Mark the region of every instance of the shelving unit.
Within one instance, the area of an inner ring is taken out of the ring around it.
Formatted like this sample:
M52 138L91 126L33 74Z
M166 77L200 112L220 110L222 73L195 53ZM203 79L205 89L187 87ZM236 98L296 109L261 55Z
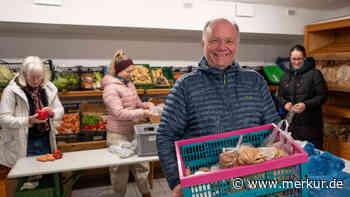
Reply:
M317 60L329 60L333 61L342 60L350 60L350 18L341 20L305 26L304 43L308 56L313 56ZM340 121L346 119L350 119L350 88L341 85L337 83L328 83L329 94L328 95L328 99L326 103L323 107L323 114L326 119L332 117ZM323 149L343 158L350 159L350 153L348 150L350 146L350 142L347 142L335 135L326 134L324 137Z
M86 142L68 143L62 143L58 145L59 149L60 149L64 152L78 151L83 150L102 148L106 148L106 140L103 140L99 141L90 141ZM91 98L95 98L102 99L103 90L85 90L83 91L76 91L60 92L59 94L59 98L64 101L67 100L81 100L81 98L89 99ZM164 89L137 89L137 93L142 96L147 95L159 95L166 96L170 91L169 87Z
M107 146L107 140L100 140L98 141L75 142L71 143L61 143L57 144L58 148L63 152L69 152L87 150L106 148ZM59 92L59 96L61 100L74 100L83 98L87 99L94 98L102 99L103 90L86 90L84 91L77 91ZM167 95L171 89L137 89L137 93L141 96L150 95ZM103 169L88 170L83 172L84 176L108 175L108 168L101 168ZM153 186L154 173L154 169L160 165L159 162L155 161L150 163L150 170L149 179L151 187ZM63 175L69 177L72 173L66 173Z
M341 20L309 25L305 27L304 38L304 45L309 56L313 56L317 60L350 60L350 18ZM326 115L336 116L342 118L350 118L350 104L346 105L346 104L339 106L336 102L332 102L331 106L328 104L323 107L323 113ZM342 97L350 98L350 94L344 94L340 96L335 92L350 93L350 88L348 87L342 86L336 83L328 83L329 94L329 98L334 100L339 99L343 99Z
M342 59L350 59L350 19L343 19L343 20L328 22L317 24L309 25L305 27L304 38L304 44L306 49L309 56L313 56L317 59L327 59L331 60Z

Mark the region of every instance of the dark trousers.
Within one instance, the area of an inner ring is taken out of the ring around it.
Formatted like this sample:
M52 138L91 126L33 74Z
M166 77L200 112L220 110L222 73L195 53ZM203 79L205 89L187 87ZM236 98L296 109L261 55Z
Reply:
M50 144L49 135L45 135L37 138L30 138L28 139L27 150L27 156L33 156L46 154L51 153L50 146Z

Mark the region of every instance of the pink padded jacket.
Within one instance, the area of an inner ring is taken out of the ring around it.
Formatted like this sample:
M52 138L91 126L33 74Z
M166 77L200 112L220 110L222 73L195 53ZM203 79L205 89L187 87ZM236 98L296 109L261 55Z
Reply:
M141 102L140 98L138 97L136 89L133 83L131 81L126 85L120 80L110 75L106 75L103 79L102 84L104 89L103 93L103 97L104 103L108 112L107 125L106 127L108 131L119 133L128 133L134 131L133 125L138 122L144 118L144 109L146 108L146 104Z

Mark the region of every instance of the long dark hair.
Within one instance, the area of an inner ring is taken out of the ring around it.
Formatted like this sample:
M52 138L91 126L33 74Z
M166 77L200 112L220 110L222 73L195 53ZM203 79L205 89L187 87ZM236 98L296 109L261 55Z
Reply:
M298 51L302 52L303 56L306 57L306 52L305 48L301 45L296 45L290 49L289 53L289 57L290 57L292 52L294 51Z

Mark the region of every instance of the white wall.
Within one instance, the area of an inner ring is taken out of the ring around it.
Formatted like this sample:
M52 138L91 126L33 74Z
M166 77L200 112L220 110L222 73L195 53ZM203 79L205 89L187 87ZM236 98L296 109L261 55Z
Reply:
M0 22L15 22L61 24L98 26L121 27L162 28L168 29L201 30L204 23L210 18L219 17L234 18L240 26L241 32L246 33L270 34L303 35L304 25L329 17L331 13L326 11L302 9L298 8L295 16L287 16L287 7L264 5L253 5L255 12L254 17L235 17L235 3L229 2L217 2L205 0L194 0L193 8L183 8L183 0L139 0L117 1L103 0L97 1L75 0L63 0L62 7L34 5L32 0L1 0L1 4L4 9L0 12ZM93 65L108 64L115 49L124 48L131 57L138 63L149 63L153 65L196 65L202 54L200 44L200 38L187 40L164 40L121 37L116 39L106 38L82 38L76 37L70 38L55 36L41 36L29 34L25 36L10 35L0 35L0 58L18 59L30 55L36 55L46 58L53 58L57 64L74 65L80 64L87 65ZM302 39L291 42L276 41L267 39L263 41L254 39L241 40L241 42L237 58L242 64L270 64L279 56L287 56L288 49L294 44L304 44Z
M0 13L0 21L11 22L28 22L39 23L62 24L87 25L104 26L135 27L177 29L201 30L205 22L210 18L219 17L236 18L241 27L242 32L265 33L290 34L303 34L303 26L321 18L325 15L325 11L305 9L296 9L296 16L288 16L286 7L263 5L252 5L255 9L255 17L234 17L235 11L235 3L229 2L219 2L204 0L194 0L193 8L183 8L183 0L135 0L121 1L101 0L97 1L77 0L63 0L62 7L37 5L33 4L33 0L2 0L1 7L7 9L2 9Z
M31 55L36 55L46 59L47 58L53 59L56 64L63 64L68 66L79 65L85 65L89 66L104 65L108 64L115 50L121 48L125 49L128 55L135 60L136 63L149 63L153 66L166 65L197 65L198 61L202 55L202 51L199 40L191 42L171 41L158 41L154 40L144 41L122 40L104 40L82 39L37 38L9 37L0 37L0 59L5 59L9 60L18 59ZM243 65L257 65L270 64L274 62L277 56L286 56L290 45L283 42L267 41L241 40L237 56L237 60ZM298 44L302 43L302 39Z
M350 7L346 7L344 8L328 11L327 14L327 18L330 19L335 19L339 18L348 17L350 16ZM322 20L317 20L320 21Z

